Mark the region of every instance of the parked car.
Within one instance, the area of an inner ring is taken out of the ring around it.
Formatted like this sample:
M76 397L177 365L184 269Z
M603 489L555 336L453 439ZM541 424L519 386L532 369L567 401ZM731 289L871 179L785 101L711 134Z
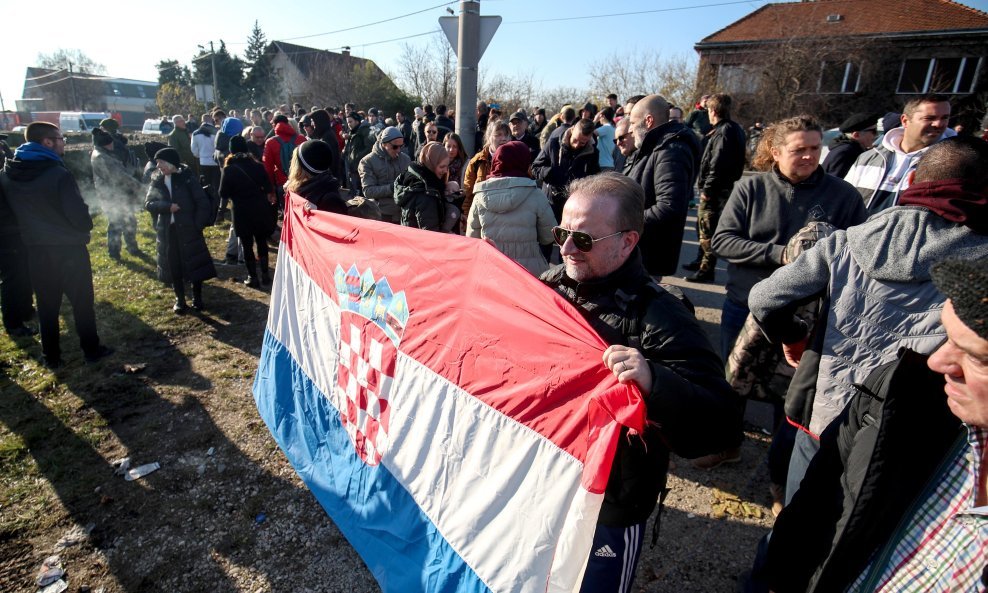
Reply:
M160 119L146 119L143 125L142 130L142 134L153 135L162 135L161 125L162 123Z
M102 120L110 116L108 113L95 112L61 112L59 115L59 127L62 132L70 132L92 133L93 129L97 128Z

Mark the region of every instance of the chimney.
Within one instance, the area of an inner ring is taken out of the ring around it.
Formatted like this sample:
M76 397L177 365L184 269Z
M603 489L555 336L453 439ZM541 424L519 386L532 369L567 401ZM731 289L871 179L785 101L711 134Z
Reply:
M350 46L344 46L342 50L342 54L344 57L349 58L350 56Z

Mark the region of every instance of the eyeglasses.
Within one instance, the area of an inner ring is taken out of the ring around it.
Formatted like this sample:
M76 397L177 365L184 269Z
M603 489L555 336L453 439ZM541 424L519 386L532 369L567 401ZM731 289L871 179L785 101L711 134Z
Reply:
M629 132L623 135L619 136L615 138L614 143L617 144L623 141L627 138L633 134Z
M628 232L625 230L619 231L603 237L598 238L594 238L587 233L580 231L576 231L557 226L552 228L552 233L554 241L562 248L568 238L572 238L575 246L582 252L591 252L595 243Z

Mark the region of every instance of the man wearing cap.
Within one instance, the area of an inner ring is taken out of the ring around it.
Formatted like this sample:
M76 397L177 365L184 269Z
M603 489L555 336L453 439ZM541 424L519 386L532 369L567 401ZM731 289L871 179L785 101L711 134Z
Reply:
M907 350L871 374L836 421L821 437L821 447L797 494L775 522L761 576L775 593L843 591L871 591L903 593L937 591L984 591L988 583L988 494L986 490L988 429L988 259L972 261L947 260L931 268L932 282L947 299L939 316L947 340L929 357Z
M394 200L394 180L407 169L412 160L404 149L405 138L397 127L387 127L379 135L370 153L361 159L358 169L364 197L377 203L381 212L381 219L385 221L400 224L401 209Z
M383 122L378 109L371 106L367 113L367 122L370 129L370 135L375 136L383 130L385 126Z
M529 126L529 132L537 139L539 138L543 130L547 124L546 113L544 108L538 108L533 112L533 116Z
M91 217L74 178L63 162L65 141L58 127L48 122L33 122L27 126L25 134L26 142L19 146L0 174L0 202L6 202L16 219L27 254L32 283L37 301L39 324L44 362L51 370L62 366L59 332L59 312L63 297L67 297L72 307L75 327L86 362L95 362L113 352L101 344L96 327L91 263L87 247L93 225Z
M860 155L865 151L871 149L877 135L877 122L880 115L873 113L855 113L849 117L840 125L839 129L842 134L835 139L831 145L826 158L822 164L825 172L843 178Z
M113 138L101 129L93 129L93 150L91 154L91 164L98 203L107 219L107 245L110 258L119 261L121 257L122 242L126 242L128 253L136 256L141 254L136 237L137 226L135 212L142 204L144 188L131 172L112 154Z
M946 255L967 259L988 258L988 144L974 138L955 138L936 144L926 151L916 170L910 174L912 185L900 195L900 207L880 212L859 225L835 232L752 288L747 299L750 311L769 339L782 343L788 357L799 363L785 400L788 421L799 429L789 469L785 498L792 499L825 431L853 396L853 385L861 383L873 368L893 360L902 346L927 355L935 349L944 335L938 319L944 298L930 281L930 267ZM822 312L814 333L795 314L797 306L824 295L831 306Z
M540 144L538 140L529 130L529 124L527 116L522 110L510 115L509 126L513 140L519 141L525 144L529 150L530 154L530 159L529 164L533 163L540 151Z
M402 134L404 141L404 145L403 149L411 158L413 155L412 150L414 149L415 143L415 133L412 122L407 118L405 116L403 112L399 111L395 116L397 127Z
M110 134L113 139L113 154L126 166L138 166L131 152L128 147L128 139L119 132L119 124L114 118L106 118L100 121L99 128Z
M722 364L696 320L681 300L654 282L644 268L638 242L643 229L644 193L636 182L614 171L574 181L558 227L552 230L564 263L545 271L540 280L573 304L609 346L603 353L603 363L621 383L636 386L647 408L648 427L637 438L626 434L620 440L600 512L581 591L587 593L625 593L631 591L648 520L658 504L661 518L670 451L691 459L727 445L728 428L741 420L738 399L724 379ZM652 544L659 532L652 530Z
M909 187L910 172L915 169L920 157L931 146L944 138L956 135L947 126L952 107L945 96L935 95L924 95L907 101L900 119L902 127L888 130L883 137L881 144L861 154L845 176L845 180L855 187L862 197L870 215L898 204L899 194Z

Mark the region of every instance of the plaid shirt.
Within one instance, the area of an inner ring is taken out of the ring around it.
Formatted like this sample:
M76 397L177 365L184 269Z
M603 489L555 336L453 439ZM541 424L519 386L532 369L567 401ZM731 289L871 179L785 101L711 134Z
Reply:
M925 592L986 592L986 585L982 580L988 557L988 506L975 507L982 458L988 445L988 430L967 426L967 440L959 442L925 491L926 497L917 503L884 548L878 552L869 565L847 590L851 592L874 591L884 593Z

